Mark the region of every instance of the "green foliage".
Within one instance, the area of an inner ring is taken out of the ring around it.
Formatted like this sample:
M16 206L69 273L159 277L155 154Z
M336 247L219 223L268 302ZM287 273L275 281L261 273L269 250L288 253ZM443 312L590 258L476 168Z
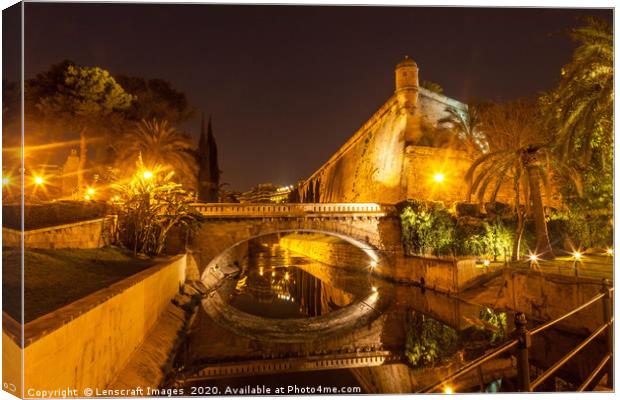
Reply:
M484 225L481 240L483 244L484 254L491 254L496 261L499 256L507 259L510 255L513 237L514 236L513 232L506 227L500 222L490 224L485 222Z
M611 214L603 213L591 213L590 210L574 205L572 207L550 213L548 223L551 236L557 239L562 246L567 251L573 251L576 249L599 248L605 248L610 246L613 242L613 227Z
M133 100L132 96L126 93L123 89L106 70L96 67L82 67L69 62L65 62L51 68L46 74L39 75L36 79L29 81L28 90L33 91L32 95L39 95L36 99L35 107L46 117L53 119L60 119L79 130L87 128L95 128L95 124L104 122L111 114L128 108Z
M451 254L452 250L451 246L454 240L454 227L455 223L454 219L447 209L440 203L429 203L425 202L409 201L400 214L402 231L402 238L405 249L408 254L429 254L440 255Z
M144 173L145 169L140 157L138 164L138 173L129 183L115 187L123 203L119 214L120 224L122 228L122 235L129 246L133 248L135 254L143 254L151 256L159 255L164 247L168 233L175 227L179 226L193 229L202 217L193 211L190 206L192 199L180 185L173 182L171 172L161 178L154 172L152 177L146 177Z
M458 336L455 330L443 324L432 318L416 312L412 312L408 317L406 332L407 332L405 354L412 366L417 367L428 366L440 361L446 357L453 355L458 349Z
M121 171L134 171L133 164L136 156L140 153L146 168L153 169L156 165L165 166L170 171L174 171L178 180L188 188L196 188L195 178L197 171L196 159L193 154L193 140L187 135L178 131L166 121L151 120L147 121L142 120L121 138L117 146L118 166Z
M569 36L580 44L573 53L572 61L562 68L562 78L556 90L546 98L548 120L556 133L556 149L561 158L569 162L578 160L582 163L588 163L593 156L603 161L611 161L613 150L614 61L613 28L609 22L603 19L587 18L584 25L570 31Z
M491 344L496 344L502 341L506 335L507 321L507 316L505 312L496 313L491 308L486 307L480 311L480 318L485 324L485 331Z
M426 80L422 82L420 86L432 92L439 94L443 94L444 91L442 87L438 83Z
M461 255L492 256L495 260L499 257L508 257L510 252L514 235L513 230L499 220L491 223L478 218L468 217L462 217L456 218L440 203L408 201L400 213L402 241L407 254L428 255Z

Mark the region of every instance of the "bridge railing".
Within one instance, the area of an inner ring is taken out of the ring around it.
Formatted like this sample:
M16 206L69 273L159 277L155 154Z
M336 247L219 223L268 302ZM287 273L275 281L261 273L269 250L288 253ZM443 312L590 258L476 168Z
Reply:
M191 206L197 211L206 216L244 216L299 215L322 214L380 214L384 212L381 205L374 203L281 203L277 204L261 203L193 203Z
M484 363L501 355L516 347L518 387L521 392L532 392L564 365L573 358L590 343L599 336L606 333L606 353L590 374L580 385L577 389L578 393L586 390L596 379L606 373L608 378L608 386L613 389L613 323L614 319L612 314L613 294L614 288L608 286L608 281L604 278L601 293L580 306L553 320L543 324L531 330L527 329L525 316L522 312L515 315L515 324L514 339L491 352L472 361L438 382L421 390L422 393L430 393L439 391L445 388L452 382L477 368L481 368ZM565 319L591 306L602 300L603 312L603 323L588 337L533 380L530 377L529 350L533 336L550 328Z

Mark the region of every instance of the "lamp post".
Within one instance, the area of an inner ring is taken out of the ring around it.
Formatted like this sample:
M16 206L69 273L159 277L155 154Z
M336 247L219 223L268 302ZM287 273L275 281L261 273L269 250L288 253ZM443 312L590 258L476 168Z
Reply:
M577 278L579 276L578 271L578 264L580 261L582 257L582 255L580 251L575 251L573 254L573 264L574 274Z

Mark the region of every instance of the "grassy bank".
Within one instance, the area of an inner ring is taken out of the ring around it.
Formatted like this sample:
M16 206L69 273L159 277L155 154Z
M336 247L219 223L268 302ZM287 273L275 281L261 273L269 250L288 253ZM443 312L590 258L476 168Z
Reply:
M24 255L25 267L24 271L25 321L28 322L132 275L153 265L153 261L134 258L131 252L117 248L111 247L100 249L27 249ZM2 253L3 271L3 310L18 321L20 320L20 303L21 293L20 254L18 249L4 248Z

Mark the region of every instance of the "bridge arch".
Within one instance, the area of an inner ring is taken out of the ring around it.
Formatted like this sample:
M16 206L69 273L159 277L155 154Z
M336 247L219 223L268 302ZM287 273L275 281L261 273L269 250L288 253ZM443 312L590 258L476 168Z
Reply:
M391 286L386 284L372 273L370 266L380 264L383 258L378 250L367 243L340 233L316 229L282 229L263 231L237 241L228 247L210 261L201 274L201 280L208 290L210 294L202 299L202 308L213 320L240 335L257 340L278 343L297 343L317 340L328 335L340 335L367 325L380 316L387 307L392 297ZM240 273L241 267L236 261L240 254L236 249L243 250L243 244L251 240L271 235L290 233L317 233L338 238L358 248L368 256L368 264L362 265L357 273L365 274L370 280L375 290L343 308L324 315L306 318L288 319L274 319L255 316L240 310L228 304L226 292L220 291L227 277Z

